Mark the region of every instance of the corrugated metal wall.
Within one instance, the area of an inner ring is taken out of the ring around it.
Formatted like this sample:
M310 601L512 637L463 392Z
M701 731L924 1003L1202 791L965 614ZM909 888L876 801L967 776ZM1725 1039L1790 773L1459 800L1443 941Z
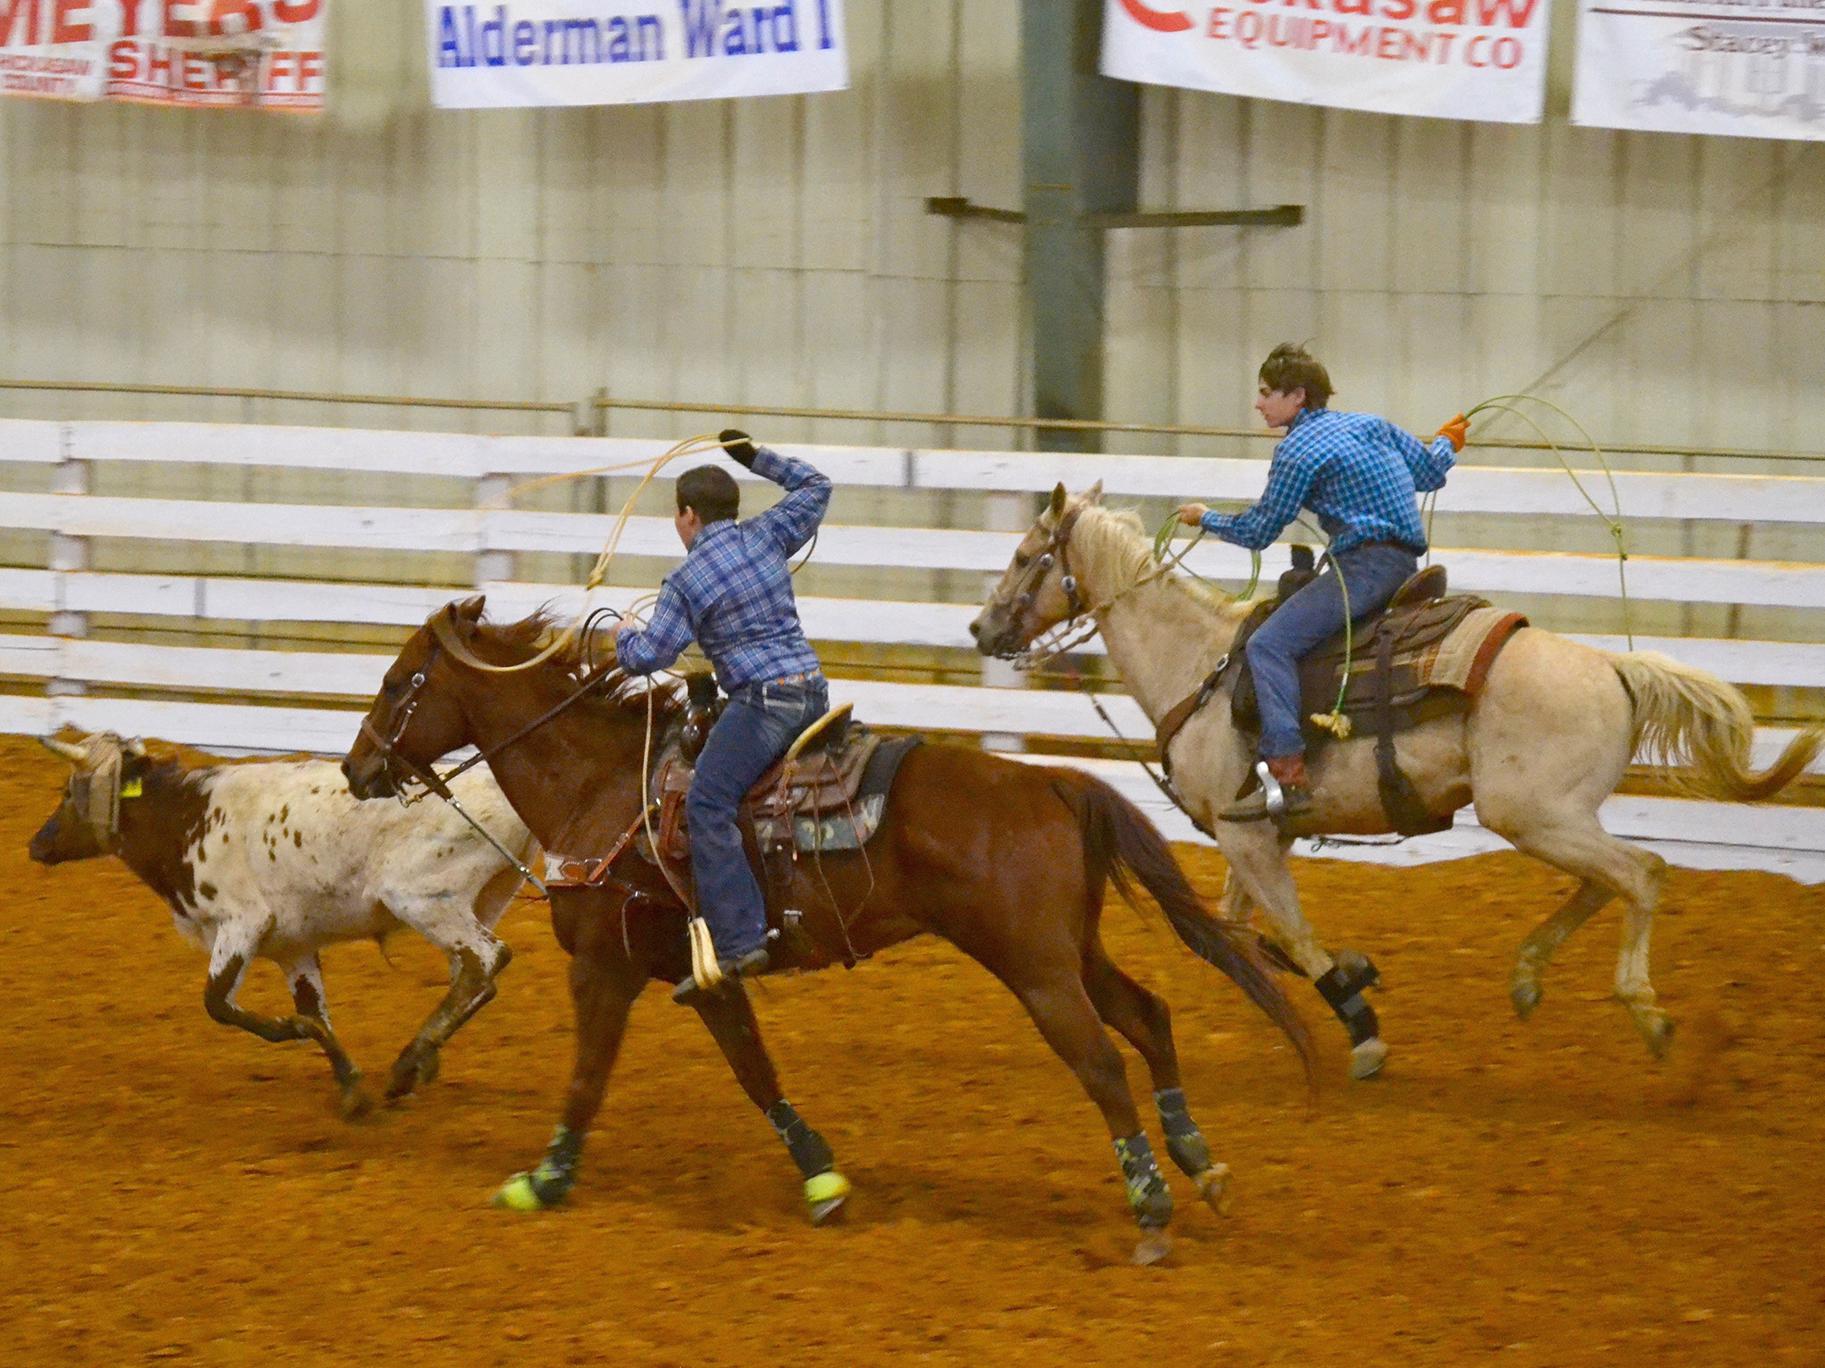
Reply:
M928 194L1019 204L1018 7L1009 0L848 0L854 89L837 95L578 111L439 113L425 109L416 0L334 7L335 116L324 120L0 103L4 190L0 370L16 376L576 400L602 386L620 396L1008 414L1023 409L1025 363L1018 228L926 216ZM1333 362L1344 400L1425 424L1480 396L1537 385L1610 439L1825 448L1816 388L1825 316L1825 150L1817 146L1572 129L1556 109L1543 129L1348 114L1152 88L1144 96L1144 199L1160 209L1301 202L1309 221L1295 230L1121 230L1112 235L1110 417L1246 424L1252 365L1280 337L1309 337ZM58 401L59 414L169 412L169 404ZM931 441L931 433L845 429L790 435ZM1571 11L1560 5L1557 81L1563 84ZM1000 444L999 432L946 434L963 444ZM302 417L230 406L212 417ZM368 412L309 415L314 421L375 421Z
M427 109L417 0L341 1L332 9L332 115L322 120L0 101L0 373L12 377L576 401L598 391L640 399L1011 415L1024 411L1031 350L1023 317L1019 228L926 215L927 195L1017 207L1020 197L1018 6L1011 0L847 0L854 88L844 94L587 110L457 113ZM1153 209L1305 204L1308 221L1295 229L1118 230L1111 235L1108 417L1249 427L1253 368L1274 341L1307 338L1331 363L1343 405L1375 409L1422 430L1484 396L1528 387L1560 401L1604 439L1825 450L1819 359L1825 345L1825 147L1572 129L1564 118L1572 11L1560 4L1550 121L1521 128L1360 115L1148 87L1143 96L1143 202ZM570 418L231 400L0 393L0 413L51 417L134 416L562 432ZM1022 440L1003 428L768 420L754 425L772 439L1006 447ZM1265 454L1259 442L1119 436L1111 448ZM609 430L673 438L715 419L619 412ZM952 511L851 492L853 513L913 523ZM1659 528L1652 549L1742 554ZM260 491L269 497L364 497L347 483ZM246 497L200 474L180 492ZM1779 529L1756 529L1755 554L1781 553ZM1779 636L1801 629L1784 619L1753 626ZM920 590L974 597L973 583ZM1445 545L1479 529L1442 526ZM115 477L173 482L173 471ZM577 486L564 497L619 499Z

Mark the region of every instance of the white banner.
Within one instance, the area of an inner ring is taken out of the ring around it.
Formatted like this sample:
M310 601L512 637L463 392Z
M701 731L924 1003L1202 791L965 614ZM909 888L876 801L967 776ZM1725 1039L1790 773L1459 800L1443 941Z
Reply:
M205 107L255 107L294 112L321 112L325 89L324 14L329 0L0 0L0 94L78 101L108 100Z
M1825 141L1825 0L1580 0L1579 45L1572 114L1573 123L1617 128Z
M1102 72L1110 77L1239 95L1394 114L1506 122L1537 122L1542 118L1547 54L1548 0L1236 0L1223 4L1173 4L1152 0L1105 0Z
M432 98L437 106L464 108L635 103L840 90L849 86L842 0L772 0L758 5L721 0L512 0L508 3L455 3L427 0Z

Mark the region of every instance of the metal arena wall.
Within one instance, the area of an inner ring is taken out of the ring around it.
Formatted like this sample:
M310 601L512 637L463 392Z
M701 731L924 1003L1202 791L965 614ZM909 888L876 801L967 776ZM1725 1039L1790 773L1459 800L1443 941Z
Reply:
M492 394L565 402L598 390L647 399L1001 415L1023 412L1030 365L1018 226L926 214L927 196L1020 207L1019 6L1006 0L847 0L853 89L832 95L583 110L432 112L424 103L423 8L404 0L334 6L331 112L319 120L0 103L0 376L432 395ZM1571 23L1558 23L1547 123L1525 128L1374 116L1149 87L1144 96L1142 203L1182 211L1303 204L1299 227L1112 230L1106 413L1127 420L1245 426L1253 367L1274 341L1309 338L1334 367L1342 405L1379 410L1420 428L1490 394L1530 389L1558 400L1609 441L1825 450L1815 362L1825 343L1825 147L1571 128L1564 115ZM91 397L53 410L13 395L0 398L12 415L371 424L372 414L337 406ZM776 439L1001 446L993 430L781 422ZM1162 436L1125 443L1128 450L1236 455L1227 445ZM478 416L423 412L410 425L481 429ZM662 420L617 414L616 433L664 436Z

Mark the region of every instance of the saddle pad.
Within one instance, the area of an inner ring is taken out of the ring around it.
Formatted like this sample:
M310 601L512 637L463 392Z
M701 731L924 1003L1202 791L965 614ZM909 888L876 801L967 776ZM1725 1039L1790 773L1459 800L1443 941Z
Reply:
M1383 631L1397 631L1387 690L1401 727L1411 726L1425 716L1463 706L1479 692L1491 662L1511 634L1526 623L1525 616L1491 606L1486 600L1471 596L1455 596L1434 600L1391 617L1358 625L1350 642L1348 682L1341 711L1354 718L1367 716L1377 707L1381 688L1378 666ZM1301 711L1309 735L1323 736L1308 724L1311 714L1329 714L1337 704L1340 679L1345 659L1341 632L1305 657L1300 663ZM1260 729L1258 706L1252 675L1245 668L1232 698L1232 714L1237 726L1252 733Z
M786 845L789 821L791 843L799 852L812 853L860 849L876 832L881 822L888 796L902 760L922 739L915 737L881 739L869 757L854 798L823 808L800 806L790 814L755 815L756 838L763 851Z
M878 827L888 791L901 760L918 738L885 739L853 724L833 757L820 752L806 757L794 771L793 782L782 790L777 765L752 788L743 804L743 817L751 821L762 853L782 848L789 843L806 852L859 848ZM669 751L659 766L654 785L660 807L658 831L660 845L668 859L681 863L688 860L689 840L684 807L693 768L674 751Z

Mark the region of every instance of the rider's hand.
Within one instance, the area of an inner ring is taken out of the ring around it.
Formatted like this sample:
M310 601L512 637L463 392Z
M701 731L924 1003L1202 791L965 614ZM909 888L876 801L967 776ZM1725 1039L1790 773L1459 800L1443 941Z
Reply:
M730 457L751 470L758 451L748 434L739 429L729 428L721 431L719 438L725 445L725 449Z
M1202 517L1209 511L1207 504L1195 502L1191 502L1180 505L1175 511L1175 515L1184 526L1195 527L1200 526Z
M639 623L630 615L622 617L616 627L615 634L617 643L622 636L641 630Z
M1470 424L1469 420L1464 414L1459 413L1440 427L1434 436L1444 436L1450 441L1455 453L1461 453L1466 443Z

